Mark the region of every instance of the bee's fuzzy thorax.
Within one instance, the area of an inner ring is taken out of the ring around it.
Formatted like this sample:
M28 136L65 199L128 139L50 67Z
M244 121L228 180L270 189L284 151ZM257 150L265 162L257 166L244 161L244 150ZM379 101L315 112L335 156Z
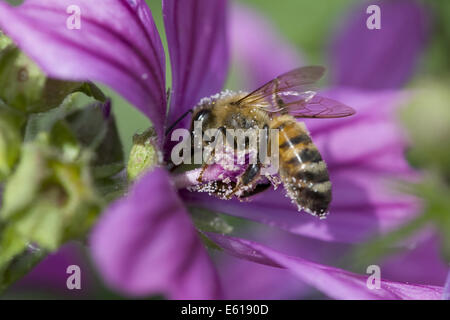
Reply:
M221 100L227 100L232 98L236 98L238 96L243 96L247 94L246 92L240 91L234 91L226 89L218 93L211 96L202 98L197 105L198 107L208 105L214 104L216 101Z

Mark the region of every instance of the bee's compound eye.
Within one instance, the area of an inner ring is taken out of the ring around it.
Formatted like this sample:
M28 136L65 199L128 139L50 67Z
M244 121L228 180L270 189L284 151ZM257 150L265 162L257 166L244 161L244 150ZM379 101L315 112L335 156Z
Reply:
M211 111L208 109L202 109L204 110L200 110L196 115L195 114L193 120L195 121L199 121L203 122L208 120L211 114Z

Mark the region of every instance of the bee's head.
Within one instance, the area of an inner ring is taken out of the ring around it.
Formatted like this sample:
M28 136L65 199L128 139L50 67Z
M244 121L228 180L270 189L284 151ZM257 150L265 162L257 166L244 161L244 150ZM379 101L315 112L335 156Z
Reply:
M202 105L204 106L200 106L195 109L194 108L191 125L191 130L195 129L194 128L194 122L198 121L201 122L203 130L204 130L211 127L213 118L212 108L209 106Z

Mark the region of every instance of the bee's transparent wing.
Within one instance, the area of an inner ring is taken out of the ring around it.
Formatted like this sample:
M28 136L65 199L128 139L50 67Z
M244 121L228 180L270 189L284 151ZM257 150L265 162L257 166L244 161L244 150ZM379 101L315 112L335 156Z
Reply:
M241 99L236 103L242 105L259 105L257 104L265 105L268 103L274 104L277 95L282 96L285 100L289 97L296 99L302 98L307 99L309 95L313 95L314 91L311 90L311 86L321 78L325 72L325 68L320 66L308 66L295 69L281 75L270 81Z
M282 109L288 113L296 118L337 118L350 116L356 113L354 109L339 102L334 100L317 95L316 95L308 101L302 101L302 100L286 103L284 108Z
M323 75L325 71L324 67L318 66L308 66L295 69L282 75L277 77L251 93L237 101L236 104L257 107L271 113L289 113L295 117L312 118L326 118L343 117L351 115L355 113L353 109L333 100L318 96L312 88L313 84L319 80Z

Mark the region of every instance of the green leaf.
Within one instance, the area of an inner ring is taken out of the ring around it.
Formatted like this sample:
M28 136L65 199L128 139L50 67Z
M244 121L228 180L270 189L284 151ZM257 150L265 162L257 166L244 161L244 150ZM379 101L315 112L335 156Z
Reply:
M26 246L19 254L15 255L13 259L9 260L8 263L3 265L0 262L0 294L6 289L13 283L25 275L46 256L47 252L45 250L37 248L30 248L30 246Z

